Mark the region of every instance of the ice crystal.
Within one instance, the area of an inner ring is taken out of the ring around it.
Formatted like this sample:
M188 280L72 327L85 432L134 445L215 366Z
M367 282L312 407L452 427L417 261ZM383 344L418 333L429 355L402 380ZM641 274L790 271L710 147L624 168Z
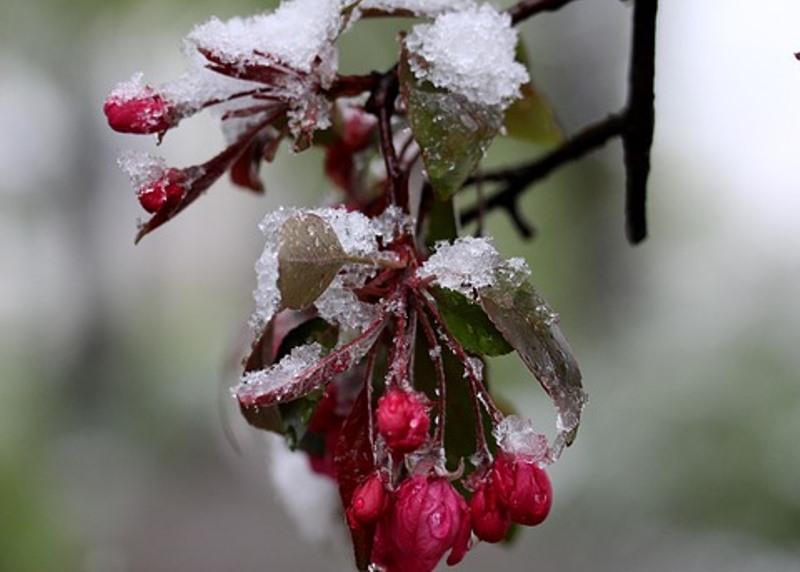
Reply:
M290 387L294 379L305 370L317 363L322 356L323 348L319 343L314 342L310 344L296 347L278 363L265 369L246 373L242 376L240 383L232 389L232 393L241 401L246 401L250 398L254 398L266 393L280 394L282 387Z
M505 452L512 455L522 457L527 460L539 463L546 463L549 456L549 451L547 437L535 431L531 420L515 415L508 415L494 429L493 434L499 447Z
M406 47L415 57L410 58L411 68L417 78L431 82L434 86L464 95L470 101L483 105L504 107L519 96L519 87L529 79L525 67L515 61L515 51L518 38L508 15L500 13L487 4L479 8L473 7L460 11L441 14L430 24L421 24L414 27L406 39Z
M153 183L162 177L167 168L165 160L159 156L147 153L127 150L121 153L117 160L118 165L129 178L133 187L137 189Z
M442 287L459 292L472 300L476 300L476 290L493 285L495 281L496 271L502 261L501 257L490 240L485 238L463 237L450 244L446 242L437 243L436 250L418 271L418 277L423 278L434 277L437 284Z

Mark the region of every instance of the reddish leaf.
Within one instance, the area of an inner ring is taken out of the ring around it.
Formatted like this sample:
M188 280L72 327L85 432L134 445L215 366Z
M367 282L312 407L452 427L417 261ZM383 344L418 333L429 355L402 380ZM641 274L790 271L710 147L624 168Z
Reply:
M334 458L336 476L344 509L349 506L355 489L369 476L375 471L372 446L369 437L369 413L366 386L360 394L342 427ZM366 570L370 564L375 525L351 529L352 539L356 563L359 570Z
M303 396L327 384L334 376L347 370L357 364L372 347L380 334L385 324L385 316L381 315L367 327L365 331L353 340L331 352L317 362L289 377L285 377L270 370L264 370L260 380L257 373L246 383L240 383L236 390L237 399L244 407L265 406L288 402Z

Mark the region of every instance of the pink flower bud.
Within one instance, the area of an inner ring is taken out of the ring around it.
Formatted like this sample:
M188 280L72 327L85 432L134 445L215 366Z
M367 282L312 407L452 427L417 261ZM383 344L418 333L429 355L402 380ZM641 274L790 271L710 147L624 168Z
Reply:
M427 406L424 402L424 397L417 393L398 389L391 389L379 400L377 412L377 425L379 433L383 436L390 449L397 453L408 453L418 448L427 439L430 422L427 411Z
M541 523L547 516L552 504L552 487L549 479L545 471L534 463L517 456L502 454L494 462L491 477L492 486L496 489L499 501L508 511L512 521L521 524L531 526Z
M153 213L157 212L169 203L173 205L178 203L184 196L186 192L185 183L185 176L182 171L175 169L168 169L162 176L153 183L138 190L137 195L141 205L147 212Z
M404 481L395 494L394 503L379 522L372 556L374 563L384 567L387 572L431 572L449 549L448 565L459 563L469 548L471 530L469 508L466 502L446 478L417 476Z
M500 542L506 535L512 523L509 514L500 503L495 488L489 480L474 493L470 503L472 528L479 539L491 543Z
M171 105L159 94L149 87L144 87L139 94L129 97L124 97L113 94L105 101L103 109L111 128L119 132L141 134L159 133L167 130L175 124L175 114Z
M379 519L386 510L389 500L389 496L385 490L384 481L380 474L375 473L364 481L355 491L346 513L348 523L351 528L356 528L373 524Z

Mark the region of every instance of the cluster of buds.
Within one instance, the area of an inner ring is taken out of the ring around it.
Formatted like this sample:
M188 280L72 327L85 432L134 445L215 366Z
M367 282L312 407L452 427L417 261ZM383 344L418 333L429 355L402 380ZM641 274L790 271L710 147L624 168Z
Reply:
M359 568L398 572L431 572L444 557L450 566L462 560L475 539L495 544L509 537L513 525L535 526L548 517L553 491L545 469L574 438L585 401L579 370L553 314L528 280L530 271L522 259L503 260L489 238L456 238L453 194L464 185L494 135L501 131L503 113L528 75L515 58L516 35L509 15L471 2L440 3L430 12L392 1L390 11L437 17L432 24L418 24L406 38L400 64L383 73L344 77L336 72L335 40L359 17L360 10L383 11L386 1L285 0L274 13L224 22L214 19L196 28L187 41L200 65L175 82L153 87L137 76L113 90L103 108L111 128L123 133L163 135L185 118L206 108L218 109L228 146L204 163L184 168L170 167L158 157L130 155L119 160L134 184L141 207L153 216L140 226L137 240L174 218L227 172L234 184L261 193L260 164L273 159L280 142L289 139L295 152L313 145L324 147L326 176L343 194L338 206L324 209L279 209L261 221L267 244L256 265L254 341L239 382L231 391L248 423L284 435L291 446L307 452L311 470L337 481ZM556 406L558 433L552 445L528 422L496 406L484 376L485 358L516 350ZM453 62L442 60L442 47L460 50ZM477 34L482 37L481 49L460 43ZM493 52L485 62L480 49Z

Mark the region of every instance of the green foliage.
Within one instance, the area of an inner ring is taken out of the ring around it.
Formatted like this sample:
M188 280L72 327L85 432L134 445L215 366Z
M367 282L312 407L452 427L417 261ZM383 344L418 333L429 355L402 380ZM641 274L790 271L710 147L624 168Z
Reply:
M493 106L483 106L469 101L464 96L436 88L428 82L417 80L409 67L406 53L401 58L399 71L401 94L407 107L409 119L414 136L422 150L422 155L428 177L436 195L441 199L447 199L459 190L477 166L502 125L503 118L500 108Z
M468 352L479 355L496 356L508 353L513 349L489 319L483 309L478 305L471 302L464 296L457 292L441 288L434 288L433 293L439 309L448 329Z

